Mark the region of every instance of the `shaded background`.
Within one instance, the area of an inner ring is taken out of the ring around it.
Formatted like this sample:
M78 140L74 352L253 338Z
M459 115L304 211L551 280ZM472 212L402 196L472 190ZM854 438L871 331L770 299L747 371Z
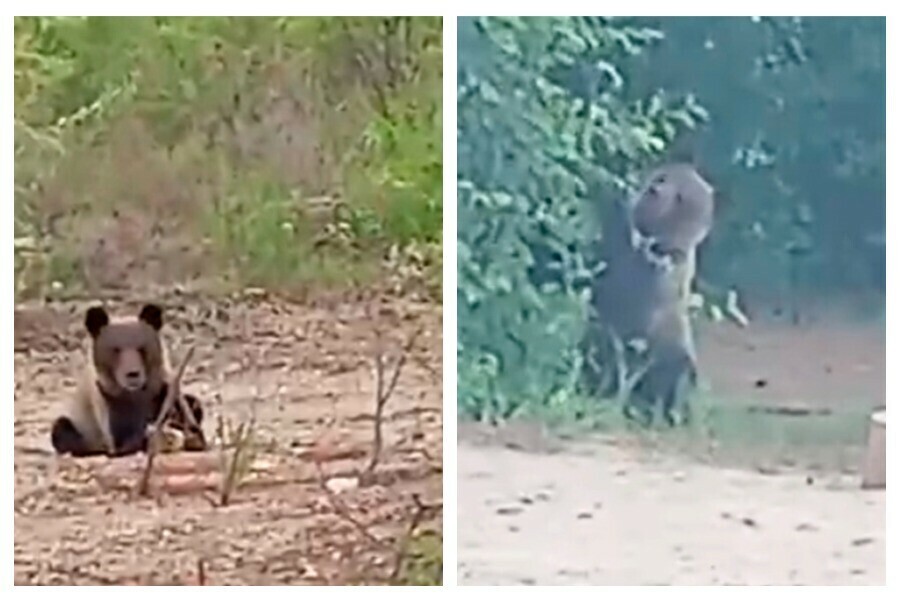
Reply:
M581 340L588 308L586 284L598 271L594 255L603 214L612 201L630 192L647 166L672 159L693 161L720 192L716 226L700 254L699 287L706 299L706 316L717 317L731 289L756 325L781 319L794 328L813 321L840 321L883 316L885 276L885 20L875 18L562 18L476 18L459 20L458 97L459 404L463 415L489 419L536 412L579 417L597 404L580 391ZM778 347L787 348L802 333L784 329ZM765 376L746 375L765 387Z

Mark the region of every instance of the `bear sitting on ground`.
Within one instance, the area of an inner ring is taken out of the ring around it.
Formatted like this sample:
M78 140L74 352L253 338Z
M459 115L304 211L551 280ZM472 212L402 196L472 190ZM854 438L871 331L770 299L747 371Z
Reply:
M87 361L78 389L59 418L53 423L51 437L52 444L57 453L80 457L96 455L123 456L147 450L148 428L157 418L164 402L172 376L165 345L160 333L163 323L162 309L154 304L146 304L137 316L111 320L104 307L92 307L86 313L85 326L90 336ZM182 447L187 450L205 450L207 445L202 430L203 409L195 396L184 394L184 399L192 412L195 422L200 428L194 428L176 401L163 425L169 431L178 431L183 438Z

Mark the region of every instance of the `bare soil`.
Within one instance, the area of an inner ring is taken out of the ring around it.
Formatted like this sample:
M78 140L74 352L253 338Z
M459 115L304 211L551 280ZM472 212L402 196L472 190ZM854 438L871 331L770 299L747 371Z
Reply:
M744 330L725 325L704 325L698 335L699 359L703 374L717 394L724 397L777 405L792 402L838 410L852 410L886 404L885 331L884 323L850 323L838 320L796 326L773 322L757 321Z
M618 585L807 584L836 585L885 584L885 491L860 490L859 459L865 442L867 413L885 402L885 327L822 321L798 327L760 322L743 331L732 327L704 328L700 338L701 367L715 398L717 437L696 435L689 453L668 434L624 431L564 440L533 423L515 423L499 429L461 423L459 429L458 476L458 580L460 584L583 584Z
M15 578L16 584L249 584L253 585L379 583L391 582L407 541L430 533L441 537L442 490L441 307L411 300L338 297L296 304L255 293L219 299L178 295L165 298L173 360L177 365L189 344L196 348L181 387L205 401L207 437L214 441L219 419L235 425L255 417L256 431L252 463L228 505L221 505L222 461L232 454L221 449L161 456L149 498L138 497L134 491L145 457L73 459L52 454L48 429L74 384L81 363L83 303L18 306L15 318ZM389 374L408 338L419 333L384 413L384 451L371 479L357 477L371 458L376 381L373 366L376 344L381 343ZM137 310L140 303L136 300L109 304L116 313Z

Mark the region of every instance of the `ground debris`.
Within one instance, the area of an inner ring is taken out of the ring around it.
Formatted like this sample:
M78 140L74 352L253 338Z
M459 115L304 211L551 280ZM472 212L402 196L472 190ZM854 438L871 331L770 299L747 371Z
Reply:
M76 460L44 451L48 425L69 390L80 361L83 303L41 305L42 317L31 317L27 306L16 311L15 480L15 583L22 584L134 585L331 584L386 583L396 559L390 546L370 544L322 499L315 469L316 461L323 465L344 502L378 539L400 539L408 527L410 494L441 498L442 401L440 380L442 319L440 307L397 299L383 300L392 308L368 318L361 299L294 304L254 292L228 301L176 293L171 300L173 353L178 356L191 344L197 353L181 387L202 397L207 409L207 431L211 435L217 414L239 423L253 413L260 428L253 460L228 507L215 503L222 480L222 451L216 444L207 452L158 455L150 498L136 498L133 489L144 464L144 455L113 459L102 457ZM384 447L370 486L349 485L365 467L371 451L373 381L367 349L377 327L403 337L424 326L425 331L384 415ZM440 527L440 516L431 515L427 525Z

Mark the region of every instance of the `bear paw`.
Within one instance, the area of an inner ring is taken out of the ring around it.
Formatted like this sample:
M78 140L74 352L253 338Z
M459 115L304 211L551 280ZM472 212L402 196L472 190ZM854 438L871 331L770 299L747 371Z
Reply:
M163 426L158 435L154 435L152 426L148 428L148 440L149 444L158 443L156 451L163 454L173 453L182 451L185 446L185 436L181 431L171 428Z

